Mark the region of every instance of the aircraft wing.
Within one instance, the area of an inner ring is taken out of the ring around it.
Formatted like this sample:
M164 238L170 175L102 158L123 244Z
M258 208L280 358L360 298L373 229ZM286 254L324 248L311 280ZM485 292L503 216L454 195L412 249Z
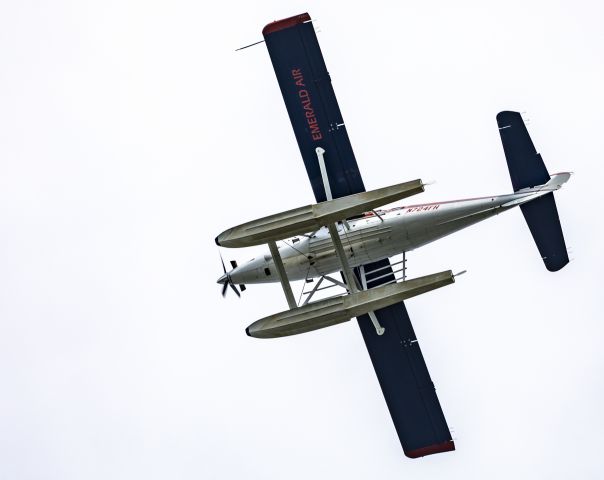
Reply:
M262 31L295 134L317 202L327 200L315 148L320 147L325 150L324 156L333 199L364 191L364 186L310 17L306 13L268 24ZM380 323L385 329L385 333L378 337L368 315L359 317L358 322L403 449L407 456L413 458L455 449L448 427L405 306L403 302L375 312ZM364 266L367 271L389 265L388 259ZM385 283L393 277L375 281L374 285ZM382 269L376 276L385 274Z

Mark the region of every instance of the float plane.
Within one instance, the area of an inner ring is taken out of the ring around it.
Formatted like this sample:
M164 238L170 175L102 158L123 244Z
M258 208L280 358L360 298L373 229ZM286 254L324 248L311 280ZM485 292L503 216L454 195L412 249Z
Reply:
M289 308L254 322L245 329L247 335L257 338L275 338L308 332L344 322L356 317L405 455L412 458L454 450L455 446L404 303L408 299L453 283L457 274L449 270L416 278L406 278L406 253L474 224L517 207L521 210L546 268L553 272L562 269L569 260L553 193L571 178L568 172L550 174L532 142L520 113L502 110L496 117L513 188L510 194L380 209L385 206L424 191L426 185L420 178L366 192L310 16L306 13L265 25L263 35L317 203L257 219L226 230L216 237L216 244L227 249L268 244L267 253L240 265L232 261L232 268L218 279L224 296L229 287L239 296L245 285L272 282L281 283ZM293 279L315 284L299 302L294 298L290 284ZM343 293L312 301L314 293L337 286ZM389 260L400 253L404 259L399 261Z

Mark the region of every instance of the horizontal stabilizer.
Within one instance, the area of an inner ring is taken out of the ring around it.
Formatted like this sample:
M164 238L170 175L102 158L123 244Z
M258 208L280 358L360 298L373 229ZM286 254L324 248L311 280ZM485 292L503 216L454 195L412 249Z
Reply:
M514 190L519 193L526 191L529 195L517 201L520 205L523 214L546 267L550 271L558 271L569 262L567 251L554 198L553 191L557 189L571 177L569 173L556 174L551 178L542 158L535 148L519 112L504 111L497 114L497 121L509 171Z

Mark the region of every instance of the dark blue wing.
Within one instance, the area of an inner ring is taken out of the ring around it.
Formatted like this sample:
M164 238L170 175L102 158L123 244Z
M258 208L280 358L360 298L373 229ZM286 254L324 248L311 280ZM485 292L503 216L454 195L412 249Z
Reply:
M341 196L365 190L331 82L330 76L326 68L309 14L304 14L269 24L262 30L265 40L297 140L317 202L326 200L315 149L320 146L326 151L324 156L332 190L341 192Z
M263 33L293 128L317 202L326 200L316 152L317 147L323 148L333 199L365 191L362 180L315 33L309 14L306 13L269 24L264 28ZM412 458L455 449L454 444L406 309L403 302L375 312L381 324L386 330L382 336L378 336L368 316L359 317L358 322L398 435L406 455ZM365 266L368 271L390 264L388 259ZM387 278L374 282L374 285L387 282ZM384 275L384 270L375 275Z

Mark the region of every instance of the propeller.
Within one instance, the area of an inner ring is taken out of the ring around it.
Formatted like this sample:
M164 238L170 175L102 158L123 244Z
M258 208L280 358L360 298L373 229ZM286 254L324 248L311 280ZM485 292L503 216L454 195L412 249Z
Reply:
M222 277L219 278L218 282L223 284L222 292L222 296L225 298L229 285L239 298L242 296L236 286L234 285L230 276L227 272L222 256L219 251L220 258L224 273ZM231 265L232 265L234 269L237 265L236 261L231 261Z

